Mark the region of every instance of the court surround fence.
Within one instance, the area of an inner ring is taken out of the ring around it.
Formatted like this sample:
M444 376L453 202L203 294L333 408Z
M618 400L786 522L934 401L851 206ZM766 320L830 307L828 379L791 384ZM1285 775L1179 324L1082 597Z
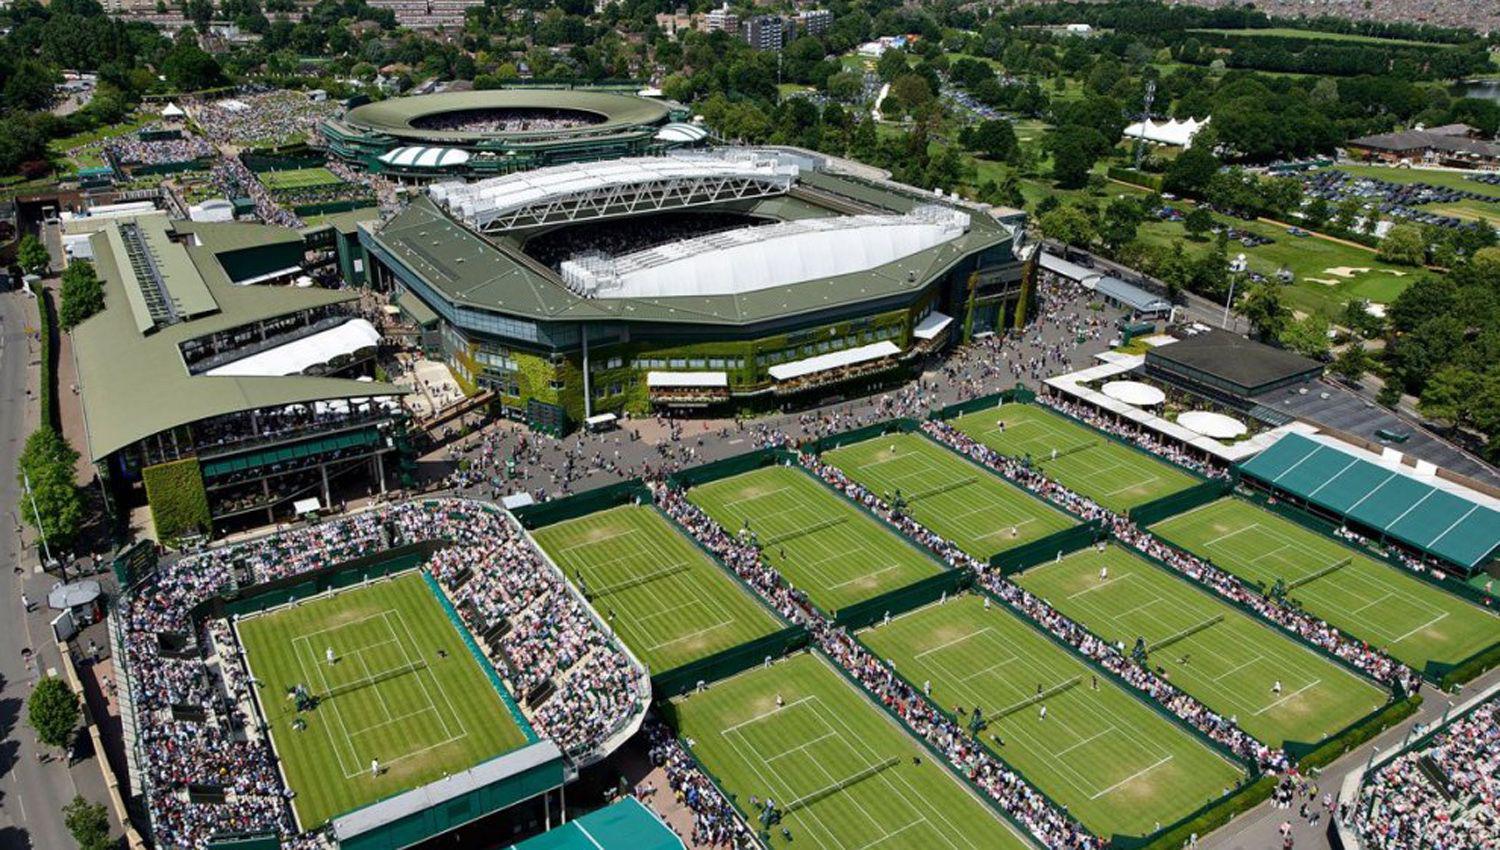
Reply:
M816 439L806 444L805 448L810 452L821 455L822 453L892 433L911 433L920 429L920 424L917 420L906 418L888 420L860 428Z
M1021 385L1017 387L946 406L931 413L927 418L938 420L947 420L978 411L997 407L1004 403L1031 403L1035 401L1036 393Z
M662 672L652 675L652 688L659 701L690 693L699 683L710 684L727 678L764 663L767 658L775 660L791 654L807 646L810 639L805 626L791 625L780 630Z
M1039 564L1050 562L1086 548L1101 540L1106 536L1100 520L1095 519L1069 528L1063 529L1030 542L996 554L990 558L989 565L1002 576L1009 577Z
M526 530L531 531L544 527L623 505L638 504L650 504L653 498L649 489L638 478L590 490L571 496L513 509L509 511Z
M1144 528L1176 515L1215 501L1231 492L1233 485L1228 481L1212 479L1202 482L1187 489L1175 492L1136 506L1126 512L1128 519L1139 527Z
M924 606L958 592L972 584L973 578L966 570L949 569L942 572L862 601L845 606L834 613L833 621L836 625L852 630L860 629L880 621L888 614L893 617Z

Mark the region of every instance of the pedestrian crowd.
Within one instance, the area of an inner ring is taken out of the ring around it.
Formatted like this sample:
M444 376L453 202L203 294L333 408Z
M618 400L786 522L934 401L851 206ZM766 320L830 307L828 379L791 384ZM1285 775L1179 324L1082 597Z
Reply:
M1492 699L1446 725L1429 740L1395 757L1368 776L1345 822L1352 822L1366 850L1493 850L1500 847L1500 699Z
M751 831L720 791L699 768L665 723L653 718L648 720L645 728L648 746L648 758L654 766L662 769L676 802L693 812L691 847L754 847Z
M192 118L214 142L245 148L275 146L305 140L321 121L337 114L341 108L339 101L332 99L314 101L301 92L277 90L259 94L243 94L232 98L198 104L190 108Z

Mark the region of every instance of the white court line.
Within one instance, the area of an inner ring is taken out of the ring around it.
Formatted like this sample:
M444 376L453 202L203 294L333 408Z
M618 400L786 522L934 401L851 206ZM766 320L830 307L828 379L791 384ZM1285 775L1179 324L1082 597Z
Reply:
M771 756L762 758L768 765L772 762L785 756L800 752L810 746L831 737L836 737L838 733L835 731L829 731L804 743Z
M892 570L899 569L898 565L893 564L878 570L863 574L842 582L831 584L825 584L826 588L831 590L841 588L847 585L873 578L873 577Z
M815 699L814 695L808 695L785 705L777 707L727 727L722 730L721 734L736 731L745 726L774 715L788 708L794 707L802 703Z
M638 533L639 529L633 528L627 528L599 538L588 540L562 547L558 547L556 550L559 555L580 548L599 545L611 540L632 535Z
M1117 730L1112 724L1106 728L1063 749L1055 753L1053 757L1060 758L1073 750L1083 746L1098 738Z
M862 845L858 850L867 850L888 840L913 827L923 824L933 825L923 815L917 820L911 821L910 823L875 840Z
M1149 766L1131 775L1109 787L1093 795L1090 799L1096 799L1109 793L1130 782L1161 765L1173 759L1173 755L1168 755Z
M1359 614L1369 608L1382 603L1395 595L1390 590L1386 592L1363 605L1348 611L1348 616L1354 616Z
M1014 527L1017 531L1017 537L1019 537L1020 528L1030 523L1034 522L1037 518L1033 517L1011 523L1011 528L1002 528L991 532L976 536L975 540L983 540L1003 533L1007 533Z
M758 494L725 501L722 506L726 509L742 503L754 501L772 496L791 489L790 485L784 485L768 492Z
M1419 631L1423 630L1447 617L1449 612L1443 612L1440 615L1392 640L1392 643L1397 643L1414 634Z
M981 634L991 631L991 627L985 627L960 637L931 648L915 655L914 658L921 659L928 655L962 642Z
M1118 581L1122 581L1130 577L1134 574L1127 572L1112 578L1110 578L1094 586L1078 592L1069 595L1066 598L1071 600L1075 598L1105 587Z
M1226 671L1213 679L1212 681L1217 682L1228 676L1232 675L1243 669L1264 659L1261 657L1255 657Z
M1015 655L1003 661L997 662L975 672L969 674L960 678L959 681L966 683L970 680L980 676L989 674L998 669L1006 666L1019 659Z
M1254 712L1254 715L1258 716L1274 708L1298 695L1303 692L1319 684L1322 679L1315 679L1314 681L1271 703Z
M1217 544L1229 538L1239 534L1259 527L1259 523L1255 522L1224 534L1203 543L1202 546L1206 548Z

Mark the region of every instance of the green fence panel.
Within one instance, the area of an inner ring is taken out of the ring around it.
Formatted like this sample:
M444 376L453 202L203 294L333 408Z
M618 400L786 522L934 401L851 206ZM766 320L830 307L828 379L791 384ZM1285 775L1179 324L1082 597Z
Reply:
M240 155L240 161L251 171L257 174L283 170L293 170L326 166L325 157L294 152L280 154L245 152Z
M806 628L799 625L790 627L652 676L653 694L661 700L691 692L699 682L710 683L724 679L765 662L766 658L779 659L808 645L809 637Z
M1101 521L1096 519L1070 528L1064 529L1031 542L996 554L989 559L991 568L999 569L1002 576L1009 576L1041 563L1051 561L1094 544L1104 537Z
M295 205L292 211L299 216L304 217L339 213L374 206L376 202L374 195L365 197L344 200Z
M939 600L945 596L955 594L972 583L972 577L966 570L947 570L908 585L844 607L834 613L834 622L839 626L854 630L863 628L883 619L888 614L893 617Z
M1033 403L1036 397L1034 392L1021 385L1014 388L945 406L929 416L930 419L944 420L986 409L990 409L1005 403Z
M159 562L158 552L155 543L150 540L140 540L121 551L112 561L112 569L120 588L125 589L131 588L138 582L154 574Z
M1132 837L1115 835L1111 838L1109 846L1114 850L1178 850L1188 845L1191 835L1204 836L1269 798L1277 785L1277 778L1272 775L1263 775L1243 783L1228 795L1207 803L1191 814L1147 836Z
M810 443L808 447L814 452L819 454L891 433L910 433L919 429L920 424L917 420L904 418L889 420L849 431L818 438Z
M375 578L415 568L427 560L433 552L445 546L445 541L431 540L399 547L348 561L338 565L280 580L237 589L204 601L191 610L191 619L196 623L207 617L216 618L253 613L330 590L337 590L360 582L368 578Z
M1142 529L1174 515L1185 512L1217 500L1230 492L1233 486L1231 482L1220 480L1208 480L1187 489L1166 495L1154 500L1136 506L1128 511L1128 518Z
M526 529L533 530L625 504L649 504L653 501L650 491L638 478L627 481L590 490L571 496L514 509L510 511Z
M745 453L680 471L668 476L669 483L681 489L686 489L748 472L767 466L779 464L793 459L793 454L785 450L768 448Z
M207 846L213 850L280 850L280 837L275 833L265 833L263 834L247 834L215 835L208 840Z

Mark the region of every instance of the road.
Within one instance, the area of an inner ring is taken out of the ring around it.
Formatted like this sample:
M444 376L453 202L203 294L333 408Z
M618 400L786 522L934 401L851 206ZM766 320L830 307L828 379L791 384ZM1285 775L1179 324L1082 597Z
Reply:
M38 413L35 395L27 390L36 386L38 347L26 329L36 324L36 304L32 298L17 292L0 293L0 503L5 513L0 525L0 653L0 850L19 848L69 848L75 845L62 823L61 810L79 790L72 773L55 751L48 752L49 762L38 762L39 746L24 719L24 703L39 675L38 665L22 658L28 648L38 654L42 673L61 663L49 636L44 596L52 578L33 571L39 559L18 533L16 510L22 498L15 465L25 438L36 425ZM93 760L76 768L90 798L102 803L102 784ZM26 613L19 598L23 590L38 604L36 612ZM88 782L86 771L94 771L95 782Z

